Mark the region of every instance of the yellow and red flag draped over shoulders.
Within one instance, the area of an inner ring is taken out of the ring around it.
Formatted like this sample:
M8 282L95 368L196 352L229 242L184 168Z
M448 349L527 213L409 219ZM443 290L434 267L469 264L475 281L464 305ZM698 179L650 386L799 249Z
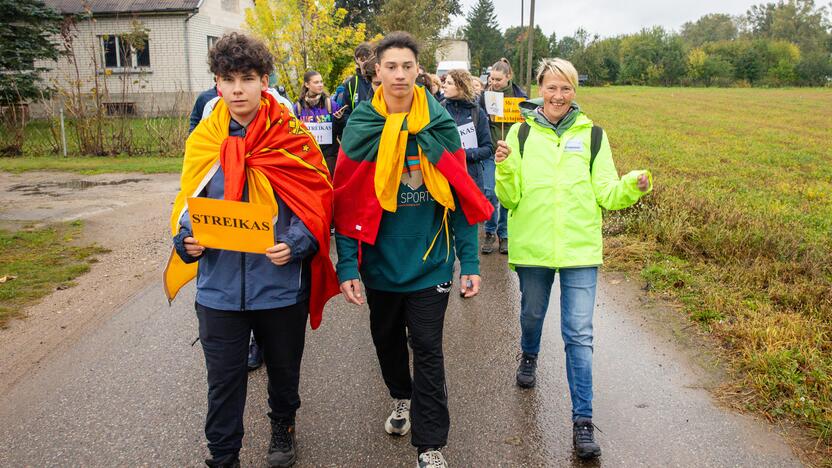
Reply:
M239 201L247 181L249 202L271 206L276 216L277 210L276 193L317 239L318 250L311 262L310 307L310 325L314 329L320 325L324 304L339 292L338 282L330 257L330 227L333 205L333 193L330 175L315 139L287 109L267 93L262 93L259 113L248 127L245 137L229 136L230 112L220 99L209 118L200 123L187 140L181 179L181 188L175 200L170 222L172 236L178 233L180 219L187 207L187 199L198 195L221 165L224 173L224 199ZM197 271L197 263L185 264L174 251L171 255L164 273L164 288L169 301L173 300L180 288L193 279Z

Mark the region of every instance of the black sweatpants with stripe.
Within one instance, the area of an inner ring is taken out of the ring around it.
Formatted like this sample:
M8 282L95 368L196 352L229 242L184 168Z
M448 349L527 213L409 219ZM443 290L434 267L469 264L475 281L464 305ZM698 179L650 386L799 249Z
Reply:
M446 445L450 425L444 365L443 344L444 318L448 303L451 284L447 283L415 292L394 292L366 289L370 315L371 331L383 377L393 399L411 399L411 443L418 448L439 448ZM413 375L412 380L409 367L408 330L413 353Z

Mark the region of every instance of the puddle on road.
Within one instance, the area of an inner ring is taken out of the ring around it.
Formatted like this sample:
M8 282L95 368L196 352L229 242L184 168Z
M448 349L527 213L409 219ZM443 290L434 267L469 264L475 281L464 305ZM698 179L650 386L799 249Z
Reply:
M104 181L74 180L63 182L45 182L34 184L20 184L12 186L7 190L10 192L20 192L23 196L36 195L46 195L56 197L63 195L68 191L77 191L99 186L109 186L122 185L130 183L135 183L150 180L149 178L128 178L112 181Z

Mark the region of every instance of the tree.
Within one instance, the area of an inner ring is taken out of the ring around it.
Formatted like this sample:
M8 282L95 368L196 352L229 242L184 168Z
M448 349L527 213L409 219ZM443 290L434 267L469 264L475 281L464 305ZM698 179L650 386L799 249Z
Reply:
M264 40L275 58L276 70L280 80L285 85L290 96L296 99L301 85L304 73L309 70L316 70L321 74L325 84L332 90L351 66L354 48L365 39L365 28L362 23L355 26L342 25L347 12L341 8L336 8L333 0L263 0L255 3L254 8L246 10L246 26L256 36Z
M386 0L376 21L383 33L387 33L398 30L410 32L421 44L420 63L427 70L434 69L436 64L436 51L442 44L442 32L450 23L450 12L453 7L452 2L448 0Z
M738 28L733 18L726 14L709 14L702 17L695 22L687 22L682 26L681 35L685 42L693 46L698 47L707 42L714 42L722 40L731 40L736 38L738 34Z
M667 34L663 28L655 27L651 29L644 29L639 33L623 38L621 45L621 78L624 82L634 84L657 84L670 85L679 83L686 70L686 57L683 44L680 37Z
M528 49L528 27L523 27L515 26L507 29L504 35L504 45L503 49L506 57L512 65L521 63L520 57L522 53L524 61L527 57ZM547 37L539 26L535 26L534 48L532 62L533 74L540 60L550 56L550 51Z
M571 60L580 74L587 74L587 83L591 85L598 85L617 82L620 70L620 50L621 38L610 38L599 40L597 37L590 42L586 48L576 50L572 55Z
M472 70L482 70L494 63L502 56L503 38L496 17L492 0L478 0L466 17L465 36L469 44L469 49L471 54Z
M62 20L62 16L38 0L0 0L0 9L3 13L0 23L0 105L13 105L23 101L38 98L41 93L41 73L46 69L36 65L36 61L57 59L59 54L57 44L50 39L59 33Z
M384 0L336 0L334 5L338 8L344 8L347 12L344 19L346 25L356 27L360 24L365 24L366 30L368 35L372 35L380 31L375 21L376 16L380 13Z
M816 8L814 0L781 0L776 3L770 3L752 6L747 13L747 19L751 34L755 38L762 38L786 40L797 44L803 53L826 49L829 53L828 44L830 37L830 22L827 17L829 13L827 7Z
M557 49L560 57L571 61L575 54L582 50L582 46L580 42L574 38L570 36L564 36L557 44Z

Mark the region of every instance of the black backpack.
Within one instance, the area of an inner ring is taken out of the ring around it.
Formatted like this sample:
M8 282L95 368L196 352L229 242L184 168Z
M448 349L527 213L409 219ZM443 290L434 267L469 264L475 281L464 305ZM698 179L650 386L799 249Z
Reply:
M590 173L592 173L593 165L600 148L603 136L603 130L601 127L593 125L591 132L591 142L590 147L591 151L591 155L589 167ZM526 141L529 135L530 129L530 125L526 122L522 122L518 132L518 136L520 153L520 157L522 158Z

